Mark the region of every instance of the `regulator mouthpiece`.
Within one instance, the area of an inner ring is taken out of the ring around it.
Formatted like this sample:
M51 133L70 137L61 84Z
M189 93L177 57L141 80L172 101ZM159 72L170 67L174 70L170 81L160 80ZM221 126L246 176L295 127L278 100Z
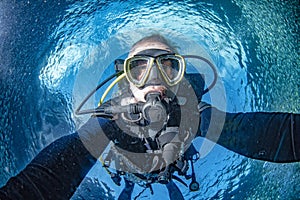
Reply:
M150 123L157 122L162 122L167 120L167 110L161 100L161 96L159 92L154 92L146 95L146 102L143 107L142 111L144 118L150 122Z

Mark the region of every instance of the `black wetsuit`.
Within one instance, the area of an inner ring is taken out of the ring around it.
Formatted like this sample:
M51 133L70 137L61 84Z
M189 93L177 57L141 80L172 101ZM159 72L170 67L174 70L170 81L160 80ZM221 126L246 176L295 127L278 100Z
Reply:
M95 157L99 156L108 143L108 139L103 135L103 131L114 130L113 126L111 121L101 118L91 118L78 132L58 139L43 150L17 175L9 180L4 187L0 188L0 199L69 199L96 161ZM265 160L275 162L295 162L300 161L300 114L276 113L239 113L235 114L227 113L224 126L221 134L216 143L235 152L252 158ZM207 108L202 112L200 130L197 136L205 136L209 123L217 123L215 122L210 122L210 115L213 108ZM214 140L214 134L207 135L208 139ZM86 150L87 145L91 148ZM100 125L102 129L98 129Z
M284 113L278 113L274 112L270 113L264 112L238 113L225 113L220 111L215 108L210 108L202 111L201 119L200 136L205 137L232 151L250 158L274 162L295 162L300 161L300 114ZM224 115L226 116L224 125L220 137L216 141L212 130L212 134L206 135L209 123L215 123L209 121L212 112L216 112L216 115Z

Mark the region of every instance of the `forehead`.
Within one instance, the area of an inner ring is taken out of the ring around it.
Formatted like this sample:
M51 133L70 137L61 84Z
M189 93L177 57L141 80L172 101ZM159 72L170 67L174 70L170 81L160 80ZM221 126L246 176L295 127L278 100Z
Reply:
M138 54L140 52L151 49L163 50L165 51L172 52L170 47L167 45L163 43L157 42L149 42L145 41L147 42L142 42L135 45L133 47L130 51L130 52L128 56L131 57Z
M173 53L171 52L166 50L158 49L145 49L147 50L140 51L133 56L149 56L154 58L159 56L162 55Z

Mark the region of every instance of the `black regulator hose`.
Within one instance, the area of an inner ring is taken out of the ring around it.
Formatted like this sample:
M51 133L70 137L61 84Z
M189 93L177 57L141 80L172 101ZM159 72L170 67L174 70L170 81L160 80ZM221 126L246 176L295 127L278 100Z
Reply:
M110 116L111 114L126 113L138 114L141 113L146 120L152 123L153 122L157 122L166 121L167 119L168 114L166 106L162 103L160 93L154 92L153 92L146 95L146 102L142 102L134 103L122 106L118 105L97 108L95 111L97 113L101 113L105 115Z
M213 82L203 91L203 95L205 94L214 87L217 81L218 73L217 75L217 70L213 64L212 62L211 62L207 59L201 56L193 55L184 55L181 57L188 58L193 58L197 59L202 60L208 64L211 68L213 70L214 78Z
M109 81L115 77L120 76L123 72L124 71L119 71L121 72L118 72L110 76L99 84L95 89L90 92L90 94L88 94L80 104L76 110L75 109L75 113L76 115L89 114L97 112L96 109L92 109L82 110L81 112L81 109L85 103L89 100L90 97L96 93L98 89L99 89Z

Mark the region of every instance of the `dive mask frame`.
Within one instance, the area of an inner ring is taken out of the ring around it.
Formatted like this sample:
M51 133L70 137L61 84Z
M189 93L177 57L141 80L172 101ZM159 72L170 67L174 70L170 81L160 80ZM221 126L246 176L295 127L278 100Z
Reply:
M178 54L172 53L164 53L166 54L161 54L156 56L146 55L136 55L125 59L124 64L124 72L127 79L130 82L139 88L140 87L144 86L149 78L152 68L155 67L157 68L159 72L162 76L165 82L168 86L173 86L177 84L181 81L184 76L186 69L186 63L184 57ZM166 66L164 66L163 62L164 60L169 61L173 61L177 62L178 66L175 70L171 65L170 69L174 71L177 70L176 75L174 78L169 76L171 75L167 72ZM142 67L144 68L139 70L145 70L142 73L141 77L139 78L134 77L132 71L132 66L134 62L142 62L144 66L133 66L136 67Z

